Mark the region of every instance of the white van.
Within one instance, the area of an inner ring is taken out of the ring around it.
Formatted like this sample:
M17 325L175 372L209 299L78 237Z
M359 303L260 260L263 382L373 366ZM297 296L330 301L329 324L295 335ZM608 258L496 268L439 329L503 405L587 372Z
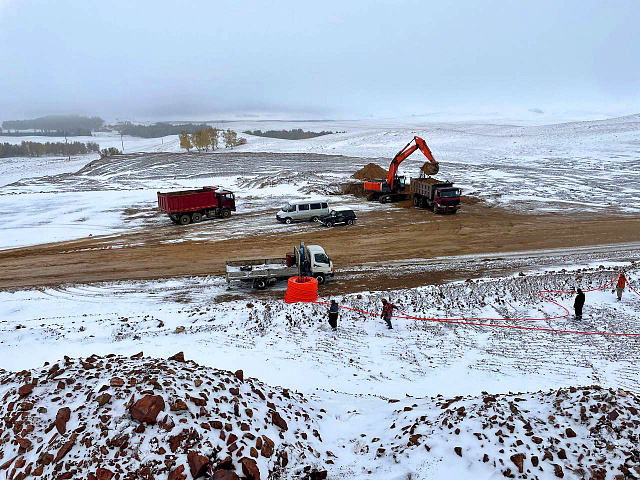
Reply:
M318 221L319 217L329 214L329 207L327 199L315 199L313 200L306 200L289 202L276 214L276 218L279 222L289 224L295 221Z

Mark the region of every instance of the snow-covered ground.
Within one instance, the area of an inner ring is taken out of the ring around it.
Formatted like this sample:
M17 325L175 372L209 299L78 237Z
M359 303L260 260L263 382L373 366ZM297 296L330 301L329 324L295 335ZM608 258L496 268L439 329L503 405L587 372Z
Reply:
M292 141L249 136L247 145L235 149L241 156L224 155L230 150L220 149L216 155L176 155L138 156L100 160L95 154L67 159L0 159L0 216L3 220L0 248L119 232L141 226L127 211L138 210L143 218L153 217L157 191L214 184L221 184L237 191L239 212L268 211L268 217L286 200L335 191L335 185L372 160L385 167L391 157L416 135L425 137L441 166L440 177L455 181L467 195L475 195L493 204L510 206L520 211L637 213L640 209L640 115L606 120L549 125L510 125L470 123L427 123L423 121L333 121L304 123L241 121L223 125L239 130L297 128L346 132L299 141ZM177 136L158 139L124 138L125 152L180 152ZM97 141L101 148L121 145L120 136L100 133L94 137L78 137L78 141ZM401 165L401 173L416 176L425 158L418 152ZM356 209L367 208L365 202L341 197L337 203L352 203ZM3 141L21 142L21 137L3 137Z
M394 331L387 331L378 317L349 311L342 312L338 335L329 332L324 305L287 304L269 297L256 297L253 290L234 284L228 288L223 278L212 277L142 282L128 282L0 292L2 327L2 368L11 370L36 367L71 351L78 356L112 353L129 354L143 345L147 354L161 357L173 350L185 350L196 362L227 369L242 368L271 385L283 384L281 368L293 359L298 359L286 374L286 386L304 391L335 388L334 379L350 377L348 382L340 385L342 391L391 396L392 390L414 395L478 393L483 390L520 391L594 381L609 386L640 390L633 363L639 354L640 338L615 338L593 335L565 335L404 319L396 319ZM537 318L564 315L564 310L539 298L537 290L570 290L579 285L588 290L615 279L614 263L579 271L536 272L521 276L454 283L393 292L363 292L338 298L341 305L379 313L382 297L388 297L410 316L433 318ZM589 293L583 321L559 318L542 321L514 321L478 322L598 332L640 332L640 298L627 290L623 303L618 303L610 289ZM573 295L559 295L552 297L572 311ZM449 382L452 377L465 378L465 382Z
M527 273L387 292L366 291L337 297L340 305L375 314L343 309L336 334L328 328L325 305L285 304L272 293L259 294L238 284L229 288L221 277L204 277L138 282L121 282L0 292L0 369L17 372L35 368L33 377L67 355L73 358L115 354L127 356L143 351L146 358L166 358L180 351L204 367L239 370L273 387L278 396L285 388L300 391L323 439L310 438L314 465L322 465L332 478L501 478L506 471L517 475L520 459L528 478L556 478L558 464L565 478L581 478L603 465L609 469L602 478L612 479L637 443L635 407L639 390L640 336L613 336L600 333L640 333L640 297L627 290L619 303L610 288L588 293L583 320L563 317L564 309L540 299L537 290L591 289L609 283L623 267L638 288L639 264L619 261L617 252L576 255L548 253L537 269L515 257L435 259L390 266L390 270L482 266L489 270L509 262ZM13 159L0 161L0 219L0 248L130 231L167 222L154 211L157 191L215 184L235 190L239 209L233 229L210 222L209 232L184 230L184 239L314 227L310 225L283 226L272 222L275 209L293 197L328 195L336 185L373 158L382 166L416 133L428 140L446 175L486 201L529 210L636 213L640 165L639 121L637 116L597 122L540 126L510 126L491 124L389 124L357 122L304 123L303 129L347 130L339 134L298 142L251 137L240 155L140 155L100 162L95 155L71 159ZM397 318L389 331L377 315L384 296L410 316L424 318L517 318L521 320L473 320L478 323L588 332L566 333ZM139 140L125 138L125 151L178 152L177 139ZM116 388L111 385L115 428L147 446L148 437L136 437ZM33 391L49 410L36 428L45 428L59 405L45 395L49 387L43 384ZM247 122L241 129L298 128L299 124ZM336 194L331 201L359 209L371 208L366 202ZM299 448L298 428L281 437L281 448ZM78 391L95 396L106 387L95 377ZM572 311L573 294L554 294L550 298ZM119 135L84 139L119 147ZM0 395L13 395L21 381L13 379L0 390ZM414 175L424 159L403 163L405 173ZM258 463L264 474L274 464L260 455ZM183 394L193 387L180 387L177 393L165 388L164 397ZM289 405L280 398L276 408L295 416ZM19 446L7 443L6 458L17 454ZM199 424L194 426L207 438L224 446ZM263 431L276 440L277 430L271 425ZM250 406L266 414L267 408L258 402ZM87 453L76 444L69 455ZM74 398L72 417L83 401ZM606 390L579 387L597 384ZM132 362L128 375L140 367ZM208 371L202 376L227 375Z
M571 449L554 441L558 433L544 425L548 415L561 415L557 398L570 399L569 391L550 397L535 391L591 385L640 393L637 366L640 356L640 336L612 336L523 330L397 318L389 331L377 315L382 297L389 298L409 315L426 318L478 317L519 319L474 322L602 333L640 333L640 297L627 289L620 303L608 288L587 294L584 319L559 318L565 311L536 295L538 290L569 290L579 286L587 290L610 283L622 267L636 286L640 271L636 263L598 261L500 278L488 278L392 292L363 292L338 297L341 306L374 312L374 316L343 309L336 334L327 326L325 305L285 303L233 284L230 290L221 278L199 278L96 284L0 293L0 368L15 371L42 367L45 362L55 363L65 355L75 358L116 354L129 356L143 350L148 357L166 358L180 351L201 365L233 371L239 370L266 383L302 392L310 400L309 408L327 410L323 420L316 419L323 439L322 450L330 450L329 478L358 478L370 471L373 478L450 478L453 471L460 478L489 478L508 467L517 472L508 454L499 453L498 437L509 436L506 424L514 424L518 430L512 438L525 438L527 421L534 424L535 432L555 456L561 448ZM583 425L575 417L557 422L549 417L549 425L561 432L570 427L578 433L577 445L586 441L597 415ZM523 395L500 395L490 414L473 419L490 401L483 393L531 392ZM554 293L551 298L571 311L574 295ZM542 460L542 450L538 457L545 466L538 478L549 478L554 467ZM459 395L451 410L445 412L444 399ZM492 438L474 436L489 425ZM581 478L564 464L566 478ZM617 465L621 457L610 457L606 465ZM482 454L488 452L492 463L481 462ZM507 415L525 416L515 424ZM626 439L615 448L632 448ZM494 412L500 417L482 426ZM579 408L568 400L562 408ZM592 451L605 445L595 440ZM445 417L454 427L442 427ZM454 453L454 447L461 447L462 457ZM601 404L594 401L589 408L600 408ZM471 416L459 414L463 406ZM548 318L534 322L527 318Z

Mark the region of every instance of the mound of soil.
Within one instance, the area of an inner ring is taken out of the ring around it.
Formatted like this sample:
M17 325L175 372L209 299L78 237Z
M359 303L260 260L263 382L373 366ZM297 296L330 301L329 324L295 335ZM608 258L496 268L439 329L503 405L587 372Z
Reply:
M218 474L225 478L247 477L256 480L269 478L276 470L281 478L313 471L313 466L325 455L316 421L322 417L308 407L302 395L282 388L273 388L253 378L244 378L242 371L232 372L199 366L180 353L167 360L142 357L141 353L130 358L113 355L65 360L36 370L5 374L0 377L3 396L0 411L4 426L1 441L2 469L9 473L9 478L22 478L32 475L44 478L133 479L167 478L176 479L207 477L222 469L233 471L237 476Z
M435 178L429 177L425 178L411 179L413 180L420 181L418 182L429 184L433 184L441 182L442 181Z
M388 176L388 171L377 165L373 163L369 163L364 167L353 174L352 177L353 178L361 180L371 180L385 178Z
M441 454L446 462L459 461L469 465L483 465L501 472L507 478L537 479L562 478L566 475L578 474L578 478L618 478L636 478L640 473L640 453L637 433L640 426L640 397L628 391L607 389L596 386L563 388L546 392L497 395L484 394L479 397L436 398L421 404L408 405L395 410L392 425L376 446L379 457L404 454L416 461Z

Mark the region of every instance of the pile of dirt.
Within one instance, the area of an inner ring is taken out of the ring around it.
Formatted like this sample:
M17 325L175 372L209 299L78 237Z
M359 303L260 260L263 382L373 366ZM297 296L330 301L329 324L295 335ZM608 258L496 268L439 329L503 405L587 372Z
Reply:
M490 395L485 392L479 397L436 398L421 404L415 403L397 409L387 434L378 436L373 446L378 457L391 456L401 458L407 455L415 461L441 454L445 462L461 461L466 465L481 465L488 470L499 470L505 477L527 479L572 477L583 478L638 478L640 474L640 451L638 447L640 424L640 397L628 391L607 389L596 386L563 388L546 392L502 395Z
M431 184L440 183L442 180L430 177L428 177L424 178L413 179L411 180L416 180L422 183Z
M345 183L341 185L341 190L343 194L352 195L358 197L366 197L369 192L365 192L363 183Z
M326 455L316 421L323 416L309 408L301 394L280 388L273 388L253 378L245 378L242 371L231 372L199 366L179 353L167 360L142 357L142 353L129 357L112 355L73 359L65 356L64 360L40 369L4 374L0 377L2 400L0 411L3 427L0 443L1 469L14 479L32 475L44 478L135 479L169 478L175 480L200 477L234 479L241 477L258 480L274 476L304 478L325 473L314 468Z
M352 178L363 180L367 180L382 179L388 177L388 171L377 165L373 163L369 163L364 167L359 170L352 175Z

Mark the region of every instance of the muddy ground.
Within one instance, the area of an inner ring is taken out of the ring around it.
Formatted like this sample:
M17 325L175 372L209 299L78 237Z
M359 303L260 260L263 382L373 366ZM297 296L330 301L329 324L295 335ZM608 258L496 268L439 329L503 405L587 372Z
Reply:
M328 287L329 293L396 288L407 288L469 276L468 272L442 269L428 273L408 269L412 259L427 259L445 256L508 252L633 242L640 240L640 216L533 214L515 213L466 198L462 209L457 215L435 215L429 211L415 209L407 201L397 204L391 209L362 212L356 225L327 229L320 225L298 224L274 233L241 233L235 239L176 242L192 229L206 229L214 220L184 227L172 224L168 218L164 228L146 228L127 234L19 248L0 252L0 288L5 289L107 281L139 280L184 276L224 274L226 259L270 257L283 255L301 241L320 244L326 249L339 273L350 281L337 281ZM234 217L226 221L229 229L234 229ZM397 272L392 265L398 262Z

